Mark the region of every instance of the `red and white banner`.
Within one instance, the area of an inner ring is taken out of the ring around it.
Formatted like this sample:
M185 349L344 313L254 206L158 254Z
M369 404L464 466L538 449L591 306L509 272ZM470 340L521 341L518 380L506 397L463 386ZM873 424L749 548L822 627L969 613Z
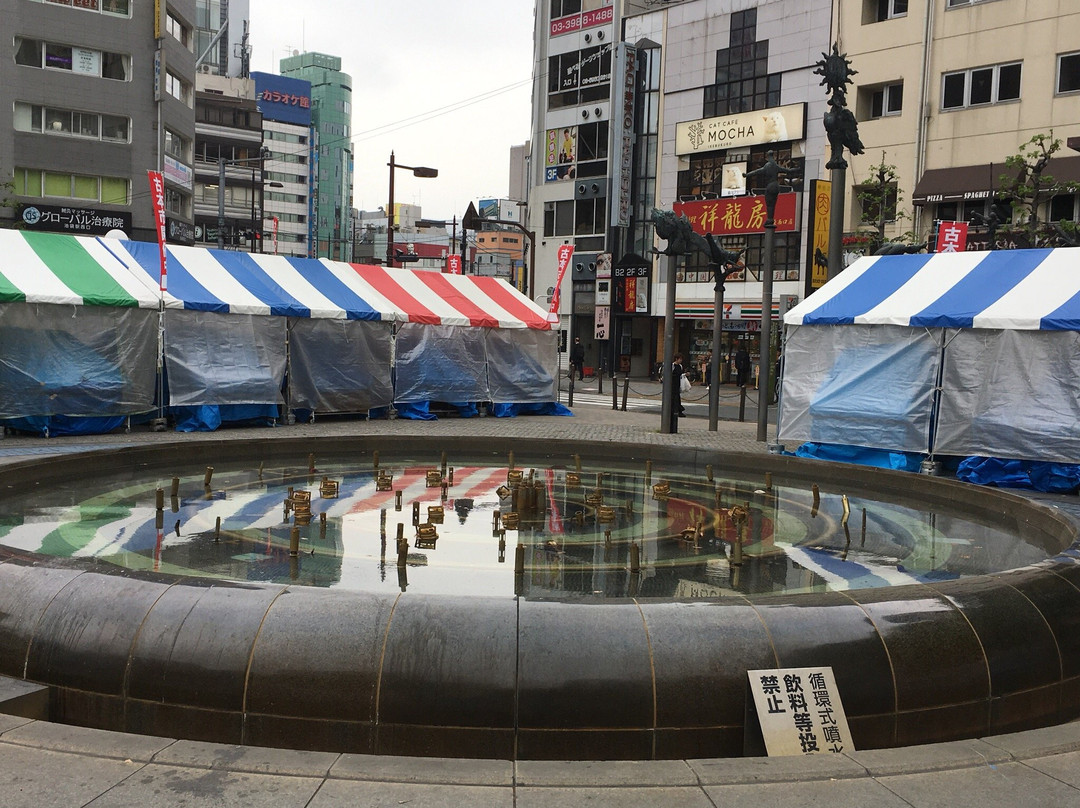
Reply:
M447 272L450 274L461 275L461 259L460 255L452 254L448 256L447 263Z
M278 255L278 232L279 218L275 215L272 219L273 225L272 231L273 243L273 249L274 255Z
M564 244L559 247L557 253L558 259L558 265L557 277L551 299L548 321L553 323L559 321L559 311L561 299L561 284L572 255L574 250L573 246Z
M157 233L160 257L160 290L163 292L167 290L166 241L166 225L164 191L163 177L161 172L153 171L148 171L153 207L153 215Z
M968 226L967 222L941 221L939 227L936 251L940 253L947 252L958 252L966 250Z

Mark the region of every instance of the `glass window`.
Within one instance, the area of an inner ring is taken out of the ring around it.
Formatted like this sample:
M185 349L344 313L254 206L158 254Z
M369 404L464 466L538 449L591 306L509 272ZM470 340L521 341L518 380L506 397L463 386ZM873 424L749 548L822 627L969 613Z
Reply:
M128 73L129 57L122 54L103 52L101 62L101 75L105 78L117 80L128 80Z
M72 51L71 47L54 43L45 43L45 67L70 71L72 68Z
M99 135L99 117L97 114L73 112L73 129L78 135L89 138L98 139Z
M46 131L53 132L61 132L70 134L72 130L71 113L67 111L51 109L46 108L44 118Z
M129 119L125 117L109 115L102 115L102 139L111 141L128 142Z
M130 205L128 181L122 178L117 178L101 177L101 202L109 204Z
M965 95L966 73L955 73L944 76L943 108L947 109L963 107L965 104Z
M1014 63L1000 66L998 70L998 84L997 101L1020 99L1021 77L1021 63Z
M1058 63L1057 93L1064 93L1080 90L1080 53L1072 53L1059 56Z
M969 103L973 105L990 103L992 99L993 73L993 68L983 68L985 69L972 70L970 74L970 84Z
M43 187L45 196L71 197L71 175L51 172L43 172Z
M97 201L99 197L98 179L94 177L81 176L77 175L74 178L74 187L73 196L77 198Z
M38 67L42 67L42 54L43 44L40 40L17 38L15 60L16 64L27 66Z
M1020 99L1022 62L1008 64L985 67L945 74L943 78L942 109L951 109Z

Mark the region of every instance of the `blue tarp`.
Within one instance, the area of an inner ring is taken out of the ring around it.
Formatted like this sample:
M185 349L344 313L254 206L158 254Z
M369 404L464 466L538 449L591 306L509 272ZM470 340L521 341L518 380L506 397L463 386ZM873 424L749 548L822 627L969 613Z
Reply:
M961 460L956 473L957 479L974 484L1041 491L1051 493L1073 493L1080 489L1080 465L974 456Z

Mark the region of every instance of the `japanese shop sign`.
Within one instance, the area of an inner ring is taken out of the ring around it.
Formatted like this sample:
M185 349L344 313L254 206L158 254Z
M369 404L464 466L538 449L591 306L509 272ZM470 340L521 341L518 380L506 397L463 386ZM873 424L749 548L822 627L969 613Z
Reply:
M780 756L828 752L835 753L855 750L831 667L817 668L799 668L747 671L749 682L768 756Z
M746 196L732 198L682 202L674 202L673 213L685 215L689 219L694 230L700 234L726 235L763 233L766 216L765 196ZM778 196L775 215L776 232L794 231L796 227L796 193L783 193Z
M26 205L21 208L21 219L26 229L89 235L105 235L112 230L121 230L130 235L132 226L132 217L130 213L70 207L39 205Z
M265 119L281 122L305 125L311 125L311 83L305 80L254 71L250 74L255 82L257 107Z

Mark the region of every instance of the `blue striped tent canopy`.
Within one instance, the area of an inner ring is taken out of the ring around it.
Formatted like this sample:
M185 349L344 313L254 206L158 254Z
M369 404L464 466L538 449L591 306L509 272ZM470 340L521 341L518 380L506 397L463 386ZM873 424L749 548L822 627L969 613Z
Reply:
M1080 331L1080 248L1040 249L863 257L788 312L784 318L785 325L830 325L855 324L988 329Z

